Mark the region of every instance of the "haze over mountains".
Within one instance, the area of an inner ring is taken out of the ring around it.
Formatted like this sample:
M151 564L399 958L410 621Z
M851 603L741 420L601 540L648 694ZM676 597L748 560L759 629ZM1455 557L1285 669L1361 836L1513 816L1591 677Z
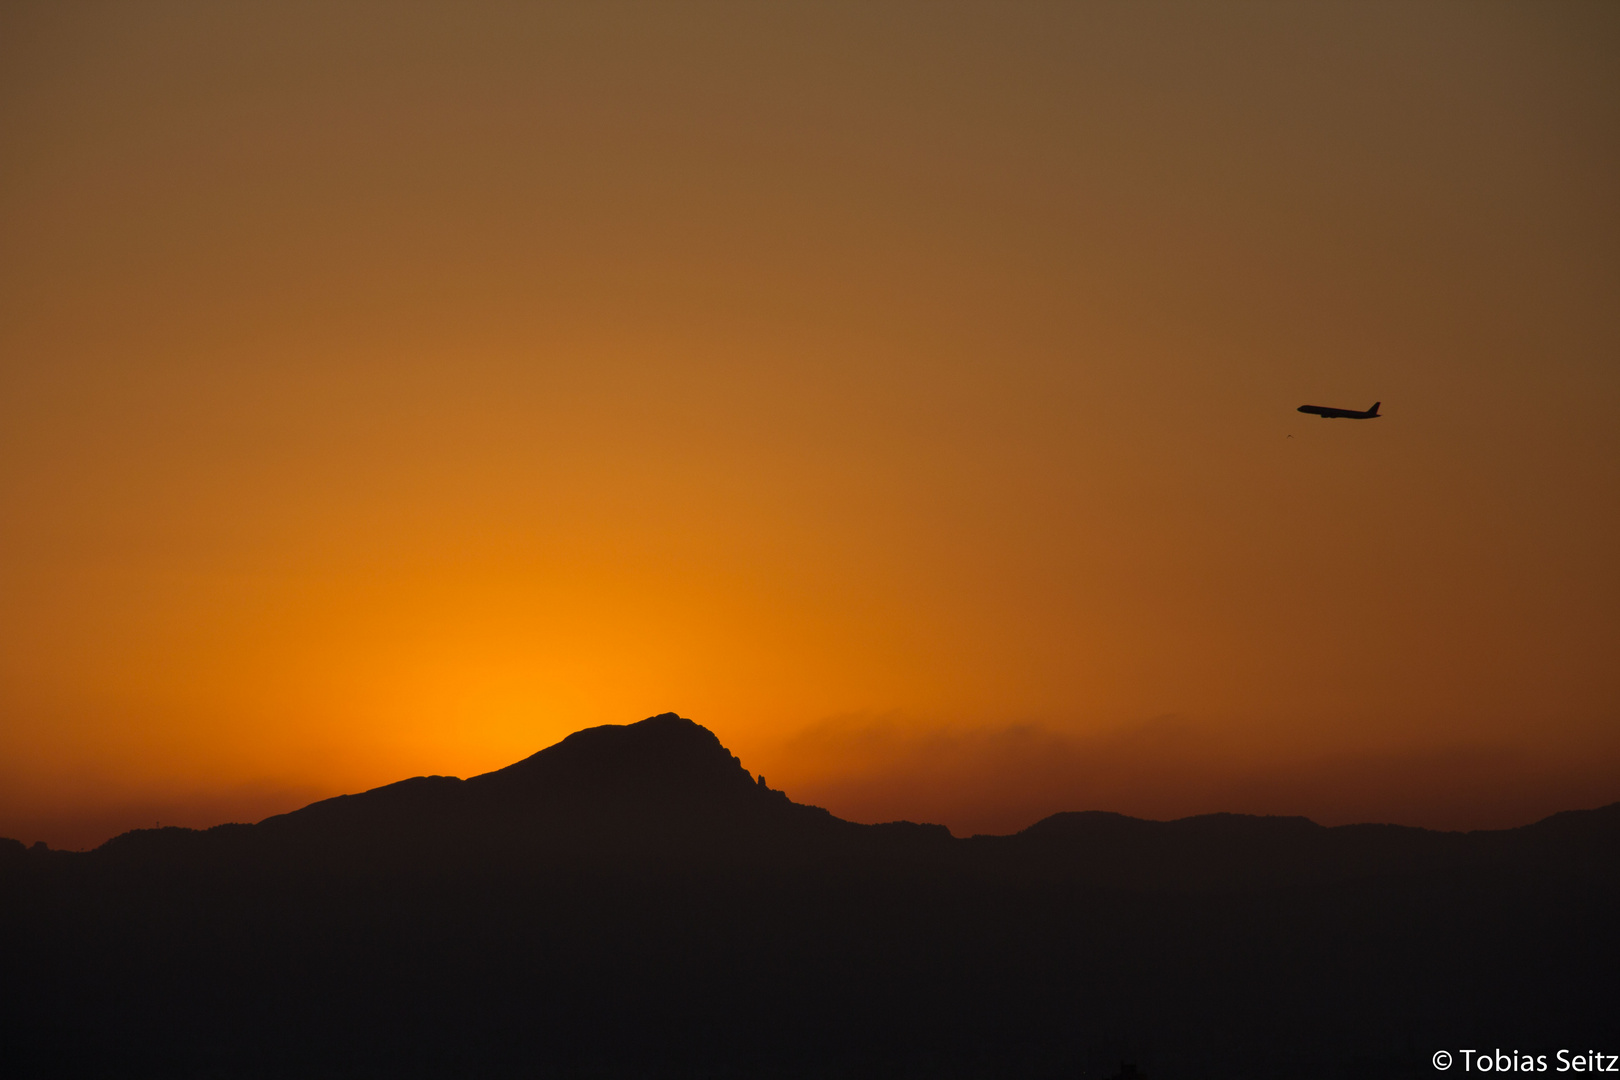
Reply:
M25 1075L1106 1076L1128 1059L1155 1076L1426 1075L1434 1050L1499 1045L1535 1052L1615 1039L1620 951L1620 806L1560 814L1524 828L1464 834L1375 825L1323 828L1303 819L1216 815L1159 823L1105 813L1058 813L1015 835L954 838L942 825L855 825L768 788L701 726L667 713L632 725L591 728L510 767L469 779L423 776L247 825L133 831L87 854L0 844L5 956L11 957L0 1036Z

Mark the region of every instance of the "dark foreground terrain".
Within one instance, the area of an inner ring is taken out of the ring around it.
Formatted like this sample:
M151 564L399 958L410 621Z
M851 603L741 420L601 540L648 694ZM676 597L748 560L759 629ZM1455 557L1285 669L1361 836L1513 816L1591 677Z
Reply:
M1559 1048L1620 1051L1620 806L1562 814L1522 829L1458 834L1388 826L1319 827L1303 819L1216 815L1160 824L1101 813L1058 814L1014 836L953 839L942 826L849 824L756 783L708 730L668 713L634 725L586 730L514 766L470 780L426 776L249 825L134 831L86 854L0 842L0 1071L12 1076L311 1077L517 1076L1106 1077L1130 1061L1150 1078L1432 1076L1436 1049L1483 1048L1553 1056Z

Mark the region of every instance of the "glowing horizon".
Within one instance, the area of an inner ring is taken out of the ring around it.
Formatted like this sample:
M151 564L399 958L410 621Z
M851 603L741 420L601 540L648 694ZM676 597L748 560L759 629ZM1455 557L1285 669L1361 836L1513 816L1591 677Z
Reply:
M1461 6L1244 11L1201 7L710 6L222 8L182 3L111 12L13 7L0 20L0 835L78 847L151 820L208 825L429 772L468 776L516 761L580 728L675 710L704 724L774 786L847 817L939 819L959 832L1016 828L1057 809L1106 809L1157 817L1228 809L1453 827L1508 825L1620 797L1620 308L1620 14L1597 5ZM1306 402L1363 408L1377 399L1377 421L1322 421L1293 411Z

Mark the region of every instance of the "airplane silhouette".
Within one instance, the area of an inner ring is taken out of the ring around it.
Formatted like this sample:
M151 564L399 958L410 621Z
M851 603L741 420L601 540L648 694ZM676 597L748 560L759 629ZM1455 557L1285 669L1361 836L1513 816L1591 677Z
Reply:
M1378 418L1380 402L1376 402L1367 410L1361 411L1311 405L1300 406L1297 411L1302 413L1315 414L1324 419L1333 418L1364 419Z

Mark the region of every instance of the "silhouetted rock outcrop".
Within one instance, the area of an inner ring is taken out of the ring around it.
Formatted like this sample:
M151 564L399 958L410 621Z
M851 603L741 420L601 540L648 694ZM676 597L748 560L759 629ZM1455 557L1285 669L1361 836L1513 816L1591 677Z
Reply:
M854 825L767 788L702 727L669 713L636 724L588 729L509 767L476 778L420 777L248 825L134 831L86 854L0 843L1 1052L17 1076L1110 1076L1127 1060L1155 1077L1428 1075L1433 1050L1499 1044L1537 1051L1614 1041L1620 807L1561 814L1522 829L1461 834L1372 825L1324 828L1303 819L1214 815L1160 823L1101 813L1057 814L1013 836L954 839L940 825Z

